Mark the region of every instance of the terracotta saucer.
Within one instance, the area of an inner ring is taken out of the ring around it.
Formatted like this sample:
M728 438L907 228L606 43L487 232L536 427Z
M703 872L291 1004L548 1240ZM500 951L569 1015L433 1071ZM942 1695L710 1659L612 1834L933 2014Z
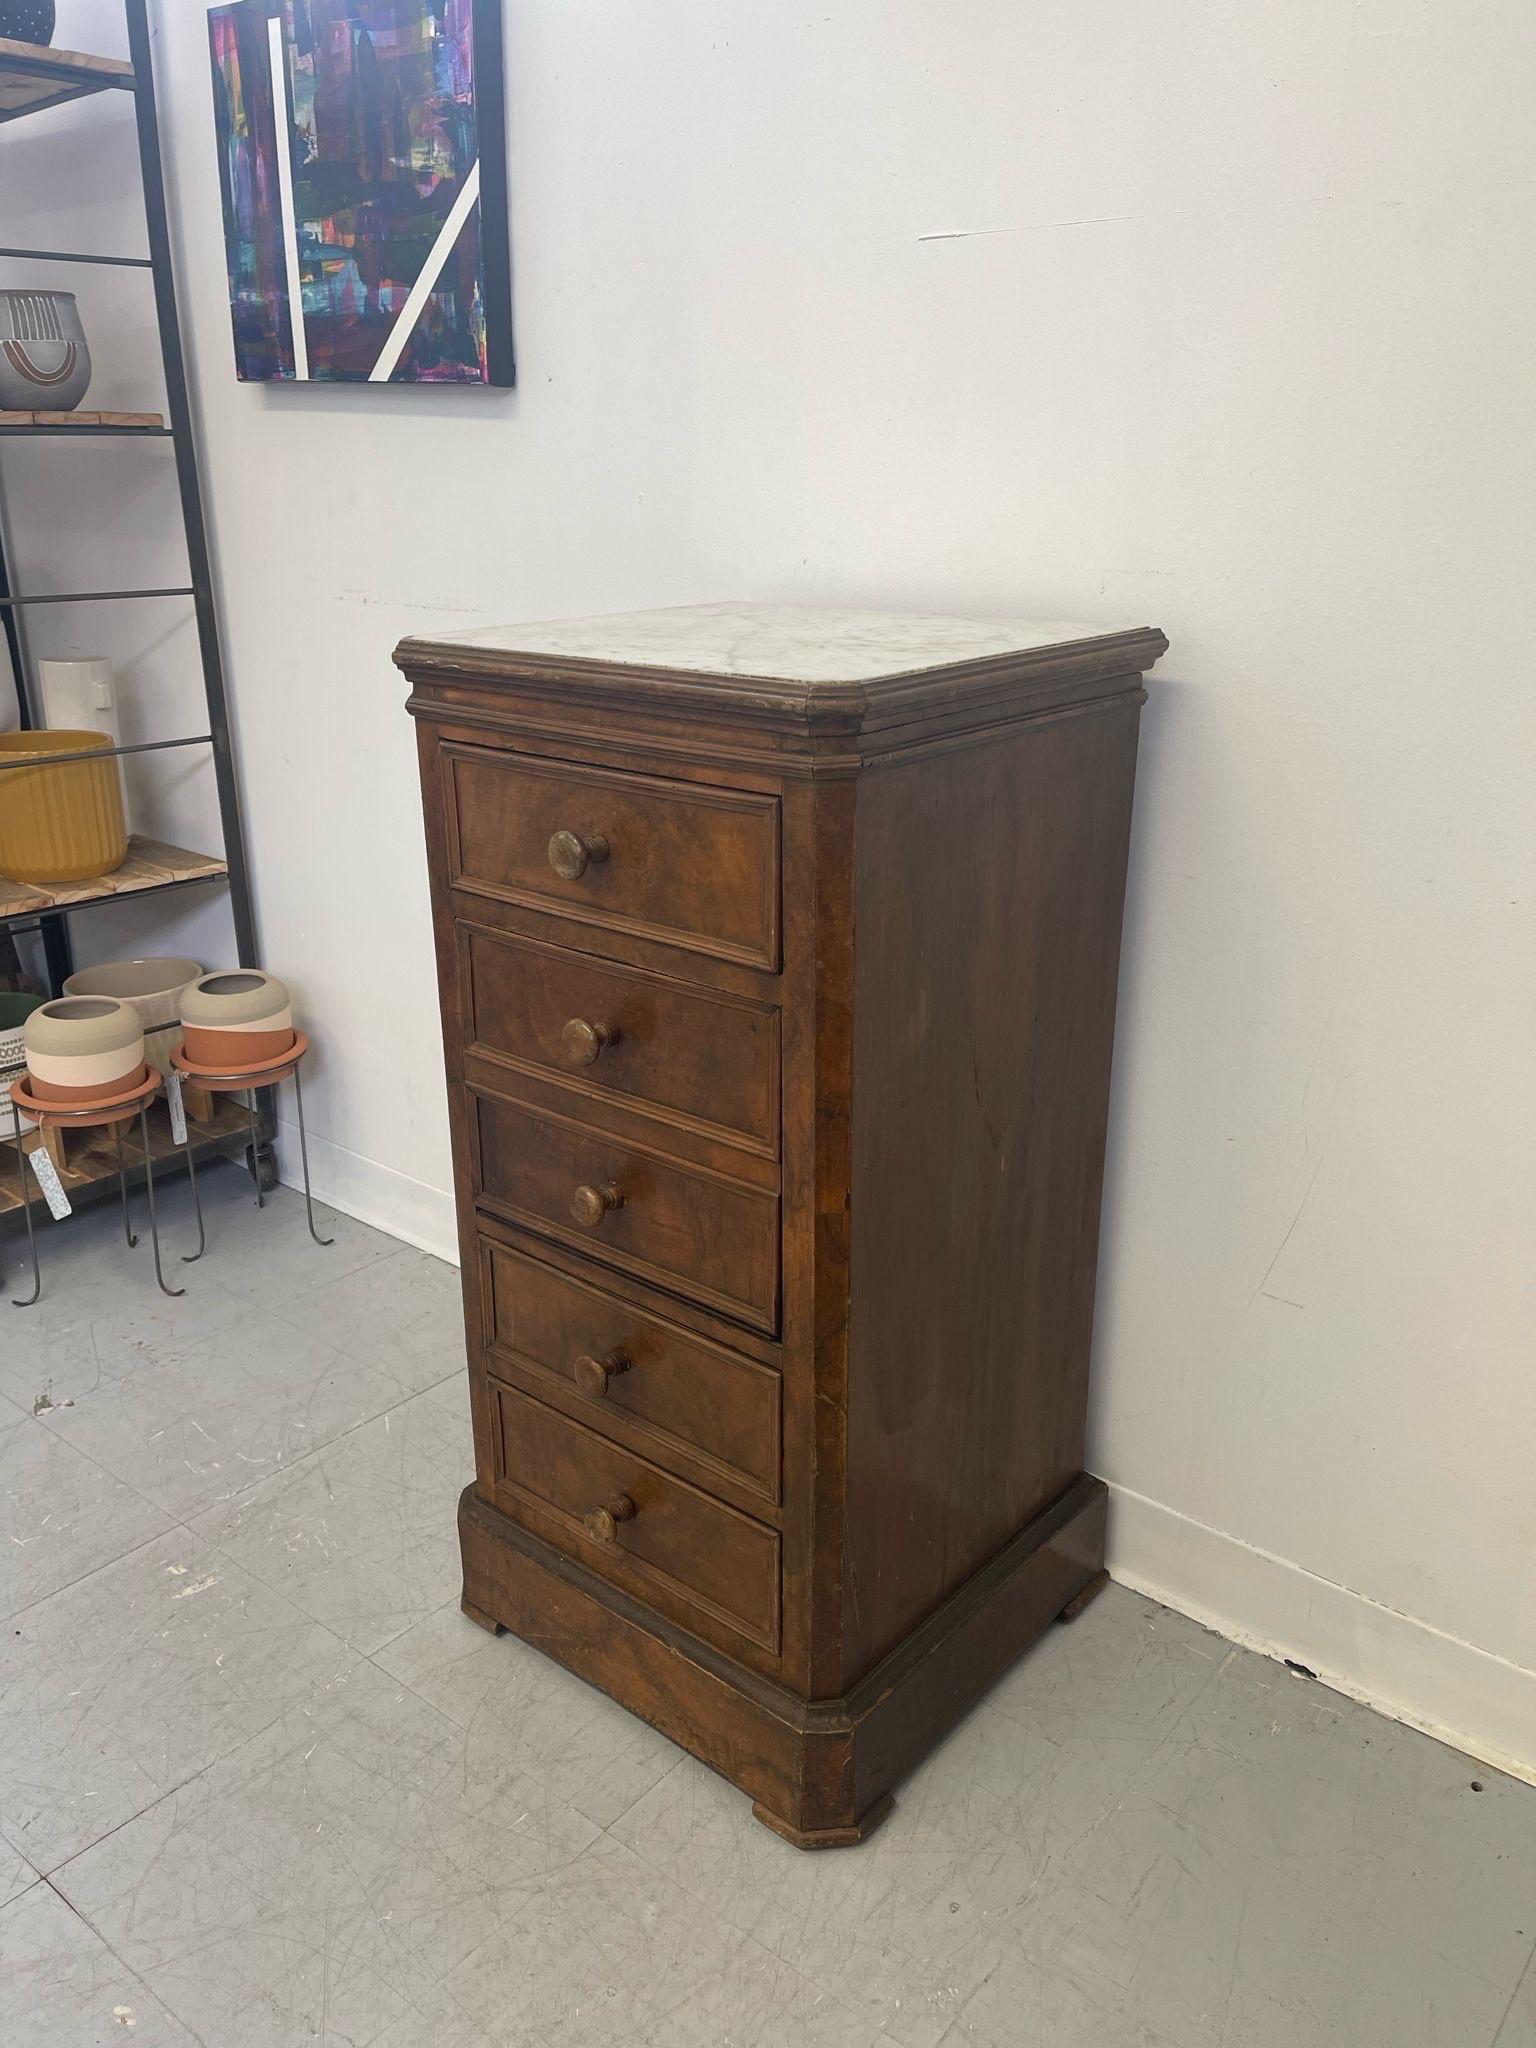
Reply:
M177 1070L198 1085L215 1091L221 1087L238 1087L282 1078L308 1052L310 1043L305 1033L296 1029L293 1042L282 1054L234 1072L193 1063L186 1057L184 1045L173 1048L170 1057Z
M28 1086L26 1076L19 1077L11 1083L11 1096L26 1114L45 1127L50 1123L86 1126L94 1122L107 1123L128 1120L142 1104L147 1104L159 1090L162 1078L158 1071L145 1065L133 1086L88 1100L82 1099L64 1103L35 1096Z

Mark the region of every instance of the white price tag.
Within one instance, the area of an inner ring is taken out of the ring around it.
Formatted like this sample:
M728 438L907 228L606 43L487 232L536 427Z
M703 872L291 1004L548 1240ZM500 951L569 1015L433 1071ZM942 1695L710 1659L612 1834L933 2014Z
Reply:
M182 1089L182 1076L174 1068L167 1078L167 1096L173 1142L179 1146L186 1146L188 1139L186 1117Z
M56 1220L63 1220L72 1214L71 1204L59 1178L54 1163L45 1146L40 1143L28 1155L33 1172L45 1199L51 1215Z

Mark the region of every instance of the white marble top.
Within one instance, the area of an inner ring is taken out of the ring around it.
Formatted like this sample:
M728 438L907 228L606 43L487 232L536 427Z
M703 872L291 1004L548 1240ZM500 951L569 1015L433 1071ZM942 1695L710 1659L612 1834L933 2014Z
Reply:
M432 644L700 672L720 676L821 684L852 684L1011 652L1090 641L1125 629L1087 624L733 603L531 623L429 636Z

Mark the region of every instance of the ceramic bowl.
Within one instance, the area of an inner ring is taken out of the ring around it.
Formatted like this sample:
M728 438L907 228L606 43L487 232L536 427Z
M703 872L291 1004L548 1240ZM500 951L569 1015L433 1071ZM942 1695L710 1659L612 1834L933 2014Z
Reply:
M130 1004L138 1013L145 1033L145 1058L163 1075L170 1075L170 1051L181 1042L180 1001L184 989L203 972L199 962L180 957L155 957L104 963L75 972L64 981L64 994L109 996Z
M68 977L64 984L65 995L106 996L131 1005L137 1011L146 1032L172 1026L179 1022L181 994L203 971L199 963L191 959L167 956L109 962L79 970Z
M144 1037L138 1013L129 1005L105 996L65 996L34 1009L24 1022L24 1043L31 1090L39 1099L79 1104L123 1090L144 1068Z
M187 1058L196 1065L218 1072L235 1073L282 1056L294 1043L294 1028L289 993L281 982L257 969L218 970L198 977L182 991L180 1007Z

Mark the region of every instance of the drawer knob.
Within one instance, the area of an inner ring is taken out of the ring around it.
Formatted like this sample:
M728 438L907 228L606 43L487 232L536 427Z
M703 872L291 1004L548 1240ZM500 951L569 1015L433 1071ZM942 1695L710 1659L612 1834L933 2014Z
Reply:
M596 1228L610 1211L622 1207L624 1199L622 1192L615 1183L609 1182L600 1187L584 1184L578 1186L571 1197L570 1211L574 1219L585 1227Z
M602 1398L607 1392L612 1379L630 1369L632 1361L622 1349L615 1348L599 1356L587 1354L577 1358L573 1367L573 1378L578 1389L590 1398Z
M572 1065L589 1066L595 1063L603 1050L616 1042L620 1034L616 1028L575 1018L567 1022L561 1031L561 1043L565 1056Z
M616 1540L618 1525L634 1518L637 1509L631 1497L622 1493L610 1497L606 1503L589 1508L583 1516L584 1528L594 1541L610 1545Z
M578 880L590 865L597 865L607 860L610 848L607 839L600 834L583 835L567 830L558 830L550 838L547 851L550 865L557 875L567 880Z

